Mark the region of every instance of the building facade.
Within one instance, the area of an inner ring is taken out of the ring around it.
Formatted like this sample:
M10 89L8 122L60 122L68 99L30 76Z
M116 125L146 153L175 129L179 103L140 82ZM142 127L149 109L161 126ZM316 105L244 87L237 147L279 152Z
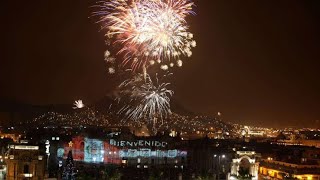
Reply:
M298 164L294 163L290 163L279 161L275 161L271 159L266 159L268 160L261 160L260 164L259 173L259 174L261 178L275 179L292 179L311 180L320 180L320 166L318 165Z
M258 178L259 163L257 158L261 157L255 153L257 152L253 151L237 151L234 159L232 159L231 166L231 172L229 178L230 179L248 179L257 180Z
M46 157L41 151L38 146L18 144L14 145L9 145L9 150L6 155L5 159L7 166L7 172L6 179L9 180L23 180L27 179L34 180L42 180L45 178L46 162Z
M75 136L71 141L62 143L57 149L56 157L57 163L62 163L66 158L69 151L72 151L74 161L87 164L110 164L140 167L169 165L182 167L186 165L187 153L186 149L180 148L179 143L180 142L171 137L153 138L155 137L138 137L134 136L124 137L117 137L105 139L98 139L81 136ZM62 167L62 164L58 165Z

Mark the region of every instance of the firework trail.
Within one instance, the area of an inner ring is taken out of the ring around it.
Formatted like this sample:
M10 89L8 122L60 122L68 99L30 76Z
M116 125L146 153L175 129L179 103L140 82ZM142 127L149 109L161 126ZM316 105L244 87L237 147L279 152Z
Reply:
M141 73L132 78L125 81L119 85L119 92L118 103L124 103L123 107L117 113L124 115L127 119L131 119L137 121L143 120L147 119L155 124L158 119L162 120L171 114L170 105L170 98L173 94L172 90L167 89L167 86L171 83L161 83L156 74L156 80L157 81L153 82L151 76L147 75L146 81Z
M92 15L98 18L97 22L105 33L106 45L110 48L103 54L108 67L108 74L118 74L122 72L117 70L129 68L133 73L142 72L123 82L118 87L116 100L121 107L117 114L125 115L126 119L131 119L136 122L140 122L146 120L156 125L158 119L162 120L171 114L170 105L170 99L173 94L172 90L167 89L170 83L166 83L161 80L166 76L159 79L157 73L153 79L147 72L147 69L152 66L159 67L161 70L166 71L173 67L181 67L183 63L182 57L190 57L192 54L192 49L196 46L196 42L193 38L193 34L189 32L186 17L195 14L192 10L194 3L190 0L101 0L94 6L95 10Z
M196 46L196 41L193 40L193 34L188 31L188 27L185 19L188 15L193 14L192 8L194 4L189 0L107 0L100 1L94 7L98 9L92 15L99 17L98 23L100 23L102 29L106 31L105 35L107 44L117 51L116 55L121 57L121 64L125 66L129 65L133 71L147 66L154 65L156 62L160 64L162 70L166 70L176 64L178 67L182 66L181 56L186 56L190 57L192 53L191 49ZM105 51L105 60L114 66L115 58L109 51ZM114 69L109 69L109 73L115 73Z

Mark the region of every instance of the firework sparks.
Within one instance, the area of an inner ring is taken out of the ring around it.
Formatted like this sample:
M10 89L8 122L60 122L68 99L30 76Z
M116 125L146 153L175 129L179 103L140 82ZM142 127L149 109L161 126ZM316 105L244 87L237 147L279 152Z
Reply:
M82 100L78 100L76 101L75 101L73 105L74 105L73 109L80 109L84 107L83 101Z
M144 118L153 121L154 124L158 118L161 120L171 114L170 105L170 98L173 94L172 90L167 89L168 83L162 83L161 84L157 76L154 83L151 78L148 74L145 81L142 73L133 78L125 81L119 85L120 91L120 95L119 101L127 100L124 106L120 109L119 113L125 115L128 119L132 119L137 121Z
M131 1L125 0L114 0L110 1L107 0L98 2L97 8L100 9L92 14L98 17L103 29L107 31L105 36L109 45L110 40L114 47L119 47L116 54L121 56L123 66L130 65L133 70L141 68L142 66L153 65L155 60L162 63L169 64L180 59L181 56L191 57L192 53L191 49L196 46L196 42L193 39L193 34L188 31L188 27L185 19L187 15L194 14L192 10L193 3L189 0L135 0ZM110 59L112 55L109 51L105 51L105 58Z
M182 66L183 62L180 60L177 61L177 66L180 67Z
M114 74L116 72L114 68L113 67L109 67L108 70L109 75L110 74Z

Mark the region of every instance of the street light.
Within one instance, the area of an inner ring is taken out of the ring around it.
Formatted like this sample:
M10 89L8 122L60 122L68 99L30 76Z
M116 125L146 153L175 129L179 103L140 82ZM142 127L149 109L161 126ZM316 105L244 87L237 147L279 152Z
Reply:
M221 161L221 157L223 160L226 156L224 154L220 155L214 154L214 158L218 157L218 166L219 164L218 169L218 178L216 179L220 180L220 170L221 166L220 165Z

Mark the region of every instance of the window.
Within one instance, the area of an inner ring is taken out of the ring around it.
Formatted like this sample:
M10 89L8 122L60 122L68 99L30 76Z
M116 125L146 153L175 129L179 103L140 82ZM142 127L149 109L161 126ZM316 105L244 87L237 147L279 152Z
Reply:
M24 172L23 170L24 174L29 174L29 165L24 165Z

